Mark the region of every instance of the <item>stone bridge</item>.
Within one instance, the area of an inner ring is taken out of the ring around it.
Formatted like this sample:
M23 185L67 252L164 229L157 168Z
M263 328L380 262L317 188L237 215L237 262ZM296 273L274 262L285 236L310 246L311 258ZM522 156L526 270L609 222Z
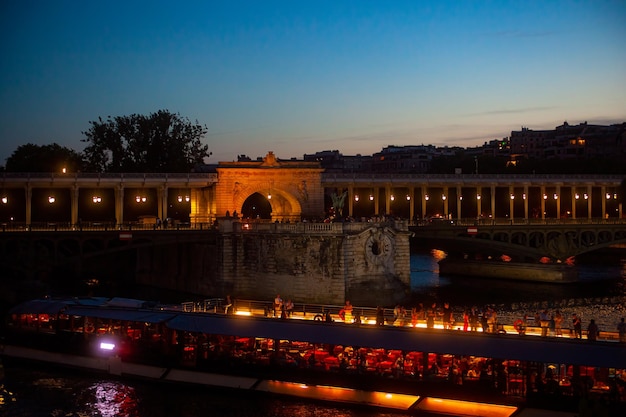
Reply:
M256 221L247 222L229 217L219 219L213 227L204 229L192 227L171 229L106 227L101 230L65 228L6 230L0 232L0 265L4 272L0 280L0 287L17 291L22 284L56 287L56 292L85 293L86 286L109 284L113 293L119 294L119 287L138 285L189 294L220 296L232 294L238 298L273 299L277 293L298 302L341 304L348 299L368 304L385 299L391 304L404 296L410 282L410 251L408 222L402 221L316 223L312 222L285 223Z
M410 228L417 240L456 254L473 255L478 254L495 257L508 256L518 262L537 262L544 258L548 258L554 262L563 262L574 256L612 246L626 247L626 219L616 219L596 220L592 222L571 220L532 220L513 222L484 220L452 221L438 219L430 222L424 222Z

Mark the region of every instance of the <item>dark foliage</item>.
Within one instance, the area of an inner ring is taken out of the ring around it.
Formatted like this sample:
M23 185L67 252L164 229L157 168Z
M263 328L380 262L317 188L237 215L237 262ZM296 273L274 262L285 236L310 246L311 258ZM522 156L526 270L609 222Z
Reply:
M5 170L9 172L61 172L64 167L69 172L76 172L82 170L82 159L81 154L71 149L61 146L56 143L45 145L37 145L29 143L24 145L20 145L7 160Z
M89 130L83 133L86 138L82 140L88 144L83 152L87 171L96 172L189 172L196 166L204 163L205 158L209 156L208 147L200 142L208 130L205 126L199 125L197 121L193 123L177 114L173 114L166 110L161 110L147 116L134 114L129 116L109 117L105 120L91 121Z

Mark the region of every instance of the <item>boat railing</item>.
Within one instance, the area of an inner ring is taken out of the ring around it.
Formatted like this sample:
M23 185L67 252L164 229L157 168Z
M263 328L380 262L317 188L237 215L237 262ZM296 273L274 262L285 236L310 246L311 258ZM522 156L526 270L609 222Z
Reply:
M281 312L273 310L273 300L259 300L237 299L233 301L232 309L227 309L224 298L212 298L199 301L182 302L181 308L183 312L194 312L226 314L230 312L239 315L246 315L258 317L281 317ZM355 315L359 315L361 324L376 324L377 307L369 307L353 306L351 314L347 313L342 305L294 303L294 307L288 318L308 320L325 320L327 312L333 322L353 323ZM394 309L383 307L384 325L427 327L425 317L420 317L416 323L412 323L410 311L400 322L394 320ZM519 330L514 323L498 320L493 331L498 333L519 334ZM597 340L619 342L619 336L617 332L602 330ZM525 326L525 335L538 336L542 334L542 328L531 322ZM575 337L571 328L565 326L557 337L570 338ZM464 323L456 321L451 330L461 330ZM436 319L434 329L443 329L442 320ZM485 332L480 322L477 327L479 332ZM587 331L582 329L582 338L586 339ZM552 330L550 330L550 337L556 337Z
M294 303L294 307L289 317L313 320L318 316L325 316L328 312L334 321L342 321L346 313L344 306L328 304L316 304ZM280 316L280 311L274 311L273 304L273 300L264 301L260 300L236 299L233 306L233 312L240 314L248 314L252 316L262 316L269 317ZM193 301L181 303L182 311L187 312L222 313L226 313L226 306L223 298L212 298L199 301ZM351 312L352 316L358 314L363 321L370 320L375 320L377 309L372 307L361 307L354 306ZM393 314L392 309L384 309L386 318L391 318Z
M185 302L181 303L181 307L183 312L211 312L215 313L219 312L223 312L223 303L224 299L220 298L211 298L200 301L195 301Z

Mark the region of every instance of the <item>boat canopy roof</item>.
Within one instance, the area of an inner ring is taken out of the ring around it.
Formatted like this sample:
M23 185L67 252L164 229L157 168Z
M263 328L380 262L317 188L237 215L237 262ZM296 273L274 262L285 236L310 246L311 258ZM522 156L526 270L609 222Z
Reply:
M152 310L142 309L132 310L120 308L109 308L82 306L69 306L65 312L66 314L80 316L115 320L151 323L161 323L169 320L176 315L176 313L157 310Z
M9 310L9 314L58 314L71 303L71 300L38 299L25 302L18 305Z

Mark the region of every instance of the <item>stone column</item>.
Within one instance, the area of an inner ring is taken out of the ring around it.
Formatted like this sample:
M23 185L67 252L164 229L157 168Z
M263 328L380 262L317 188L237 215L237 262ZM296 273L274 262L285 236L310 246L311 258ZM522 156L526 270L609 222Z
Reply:
M422 221L426 216L426 208L427 210L426 203L427 187L423 186L421 188L421 203L422 211L421 215L422 217Z
M590 186L592 185L587 185L587 218L590 219L591 219L591 214L592 216L591 210L593 206L593 205L591 202L592 197L591 197L593 189L594 188Z
M415 188L410 186L409 187L409 207L410 211L409 215L410 217L409 222L413 222L415 215L415 206L414 202L415 198Z
M380 216L380 203L378 200L378 199L380 196L380 188L378 187L374 187L374 215L376 216Z
M607 201L606 196L606 187L607 186L603 185L601 187L601 214L603 219L607 217L606 204Z
M351 184L348 187L348 196L347 194L348 202L348 216L351 217L353 216L353 212L354 194L354 188Z
M385 189L385 215L387 215L391 213L391 186L386 184Z
M444 218L448 218L449 214L449 207L448 203L449 191L448 187L443 187L442 195L443 203L443 212L442 214Z
M115 211L116 221L117 225L122 225L124 221L123 217L124 197L124 185L120 185L115 188Z
M529 194L529 190L528 185L524 185L523 197L522 197L524 201L524 216L525 220L529 220L529 208L528 204Z
M545 214L546 198L547 200L545 185L541 185L540 189L541 209L541 219L545 219Z
M571 202L572 212L571 210L572 215L572 219L576 219L576 205L577 201L576 196L576 187L571 187Z
M557 185L556 188L556 194L555 194L557 198L556 199L556 217L557 219L561 218L561 203L560 205L561 199L561 195L560 191L561 191L560 185Z
M481 191L481 187L477 187L476 190L476 195L477 213L477 217L480 218L482 214L482 209L481 198L482 200Z
M495 222L496 216L496 200L495 196L496 192L496 188L495 185L492 185L491 188L491 208L492 220L494 220Z
M462 189L460 185L457 185L456 190L457 210L457 218L459 221L462 217Z
M30 225L32 221L32 188L30 185L26 185L25 190L26 203L25 208L26 211L25 216L25 222L27 226L31 226Z
M509 217L511 222L513 222L514 218L514 206L515 198L514 191L514 187L510 186L509 187Z
M74 186L70 189L71 199L71 224L75 226L78 222L78 204L79 192L79 188L78 186Z

